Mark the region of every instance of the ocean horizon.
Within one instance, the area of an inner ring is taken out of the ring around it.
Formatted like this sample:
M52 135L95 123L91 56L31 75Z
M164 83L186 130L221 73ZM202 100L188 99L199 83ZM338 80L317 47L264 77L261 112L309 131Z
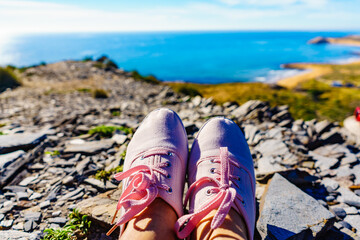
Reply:
M325 44L311 45L306 42L317 36L334 37L340 37L358 33L356 32L274 31L222 31L202 32L148 32L126 33L79 33L57 34L29 34L10 37L0 40L0 66L13 65L20 67L38 64L42 62L51 63L66 60L80 60L86 57L97 58L105 54L115 61L119 67L127 71L137 70L141 75L153 75L163 81L174 81L202 83L252 82L256 81L265 82L272 82L298 74L300 70L280 68L282 64L300 62L341 63L360 60L360 47Z

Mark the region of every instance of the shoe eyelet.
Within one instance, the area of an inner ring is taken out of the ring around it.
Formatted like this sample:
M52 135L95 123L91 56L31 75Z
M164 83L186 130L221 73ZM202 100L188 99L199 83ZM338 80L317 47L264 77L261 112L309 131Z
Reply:
M209 188L206 192L206 195L209 196L212 194L211 188L210 190Z
M172 192L172 188L170 187L166 190L167 192L167 193L171 194Z
M209 170L211 174L215 174L215 168L212 168Z
M173 156L173 153L172 152L168 152L168 156Z
M145 158L143 154L140 158L140 160L144 160Z
M211 158L210 163L215 163L215 161L216 160L212 159Z
M245 207L245 202L242 200L241 202L244 207Z
M171 179L171 175L169 173L166 177L167 179Z
M166 168L167 166L168 168L171 167L171 162L167 162Z

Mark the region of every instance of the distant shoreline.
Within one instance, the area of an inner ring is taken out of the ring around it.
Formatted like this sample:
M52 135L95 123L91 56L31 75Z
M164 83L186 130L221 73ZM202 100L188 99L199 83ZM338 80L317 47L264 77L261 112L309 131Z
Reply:
M283 87L293 89L291 88L295 88L298 84L314 78L316 78L332 72L331 66L341 65L345 66L354 65L359 65L360 67L360 60L349 63L340 64L328 63L295 63L285 64L282 66L286 69L287 69L311 70L291 77L290 77L279 80L276 84Z

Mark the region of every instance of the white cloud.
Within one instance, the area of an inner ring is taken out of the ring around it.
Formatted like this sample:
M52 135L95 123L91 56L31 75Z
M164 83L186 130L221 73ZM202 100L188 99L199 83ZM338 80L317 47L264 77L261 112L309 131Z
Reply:
M298 4L308 7L315 7L315 8L324 6L327 4L328 0L219 0L220 2L230 6L245 5L266 6L287 6L291 5Z

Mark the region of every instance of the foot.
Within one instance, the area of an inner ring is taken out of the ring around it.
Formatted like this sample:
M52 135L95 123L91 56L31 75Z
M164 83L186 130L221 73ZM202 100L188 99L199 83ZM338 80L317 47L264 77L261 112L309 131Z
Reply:
M243 135L239 127L233 121L223 118L213 118L206 123L199 132L195 140L190 154L188 170L189 178L189 190L186 196L185 205L190 202L189 214L182 217L177 221L176 226L177 234L179 238L186 238L194 229L211 211L217 210L211 221L210 229L216 229L223 223L230 210L233 209L244 219L246 227L248 238L253 239L255 223L255 182L253 162L249 148Z
M183 213L183 209L182 200L188 151L187 137L186 132L180 119L176 113L168 109L159 109L150 113L144 120L137 130L128 146L124 164L124 171L115 175L116 180L123 180L123 191L118 203L116 212L113 221L115 220L116 214L121 209L121 215L116 224L108 233L108 236L118 226L123 225L146 208L157 198L161 198L173 208L179 218Z

